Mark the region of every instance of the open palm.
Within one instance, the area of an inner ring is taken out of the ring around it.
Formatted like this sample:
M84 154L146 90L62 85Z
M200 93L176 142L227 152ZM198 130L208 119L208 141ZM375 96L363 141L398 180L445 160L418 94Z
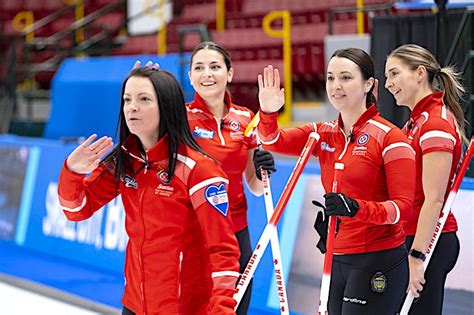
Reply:
M107 151L111 149L113 145L112 138L105 136L94 142L93 142L97 135L93 134L87 138L87 140L77 147L68 157L66 163L67 168L71 171L80 174L87 174L91 172L99 166L100 160L104 155Z
M264 68L263 77L260 73L258 76L259 94L259 101L261 110L266 113L270 113L277 112L284 104L285 99L284 92L283 88L280 89L280 78L278 69L274 69L272 65L270 65Z

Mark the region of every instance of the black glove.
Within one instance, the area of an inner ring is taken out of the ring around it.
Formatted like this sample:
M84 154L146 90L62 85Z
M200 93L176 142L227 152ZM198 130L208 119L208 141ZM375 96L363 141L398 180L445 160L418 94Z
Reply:
M324 213L326 209L325 208L321 203L313 199L312 203L316 206L321 207L324 211L318 211L314 224L314 228L320 237L320 238L316 246L320 251L323 254L325 254L327 250L326 247L327 238L328 230L328 220Z
M253 158L253 162L255 167L257 179L262 180L261 171L262 168L266 170L268 175L269 176L276 171L274 159L272 155L269 151L256 149L254 152Z
M324 194L326 210L325 214L329 216L341 216L354 217L359 209L359 205L358 205L357 201L341 193L331 193Z
M312 200L312 204L323 209L323 211L319 211L315 220L314 224L314 228L320 237L320 238L316 246L321 252L323 254L325 254L327 250L326 246L328 231L329 223L329 219L326 213L327 213L326 207L316 200ZM336 235L338 232L341 221L338 217L336 224Z

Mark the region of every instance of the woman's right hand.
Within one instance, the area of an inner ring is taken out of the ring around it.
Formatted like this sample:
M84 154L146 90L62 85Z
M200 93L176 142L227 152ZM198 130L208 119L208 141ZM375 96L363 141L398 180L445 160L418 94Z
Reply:
M113 143L110 137L105 136L94 142L93 142L97 135L93 134L90 136L69 155L66 161L66 165L69 170L75 173L82 174L87 174L91 172L98 167L101 159L105 153L113 147Z
M278 111L284 104L285 99L284 92L283 88L280 89L280 78L278 69L274 69L272 65L268 65L270 66L265 67L263 77L260 73L258 76L259 94L259 101L261 110L266 113L273 113Z

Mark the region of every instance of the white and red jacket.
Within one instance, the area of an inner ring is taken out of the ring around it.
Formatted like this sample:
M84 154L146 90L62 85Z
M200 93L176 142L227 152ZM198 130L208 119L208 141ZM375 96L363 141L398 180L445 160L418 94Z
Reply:
M230 211L234 226L235 232L240 231L247 227L247 203L244 191L242 175L246 167L248 160L248 150L256 148L256 139L254 133L247 137L244 136L244 132L254 115L252 111L244 107L238 106L231 102L230 95L226 92L224 101L229 110L227 114L222 120L218 121L209 110L203 99L196 92L194 101L187 104L187 109L188 119L193 136L203 150L220 163L220 165L229 178L228 194L229 194Z
M353 254L385 250L397 247L405 243L405 237L400 219L407 217L413 206L414 188L415 154L401 130L381 117L376 107L372 104L351 128L351 136L343 133L341 117L331 122L306 124L300 127L282 130L277 127L277 113L267 114L260 112L259 135L265 148L284 154L299 155L312 131L316 130L321 137L312 154L319 158L322 183L326 192L330 192L333 183L334 163L339 161L345 165L339 184L339 191L356 200L361 208L353 218L339 217L341 221L335 242L335 254Z
M61 172L58 189L60 202L68 219L78 221L86 219L120 193L126 214L126 228L129 238L126 254L125 273L126 282L122 304L137 314L149 315L174 314L233 314L236 302L233 298L239 267L239 247L233 232L233 224L228 214L227 177L212 159L183 145L179 146L174 177L170 182L167 171L168 155L167 136L163 137L156 145L145 153L140 153L138 139L131 134L122 148L132 159L133 163L118 185L115 180L113 163L102 164L87 177L69 171L65 163Z
M449 180L449 184L446 188L445 199L447 198L456 169L459 162L462 150L462 145L456 124L454 115L449 111L443 103L443 92L436 92L425 97L416 104L411 114L409 121L404 126L403 131L408 137L409 142L417 154L416 155L416 175L415 198L414 209L409 217L404 221L404 228L407 235L415 235L420 211L424 202L424 196L422 179L423 165L422 161L425 154L437 151L445 151L453 154ZM451 211L443 228L443 232L452 232L457 231L457 223Z

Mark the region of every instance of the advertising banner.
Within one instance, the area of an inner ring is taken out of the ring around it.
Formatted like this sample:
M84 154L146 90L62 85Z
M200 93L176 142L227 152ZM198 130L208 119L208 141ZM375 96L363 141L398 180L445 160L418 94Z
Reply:
M15 235L18 213L20 205L25 175L29 149L27 147L9 146L7 147L0 147L0 156L2 157L2 161L0 164L0 239L5 240L13 240Z

